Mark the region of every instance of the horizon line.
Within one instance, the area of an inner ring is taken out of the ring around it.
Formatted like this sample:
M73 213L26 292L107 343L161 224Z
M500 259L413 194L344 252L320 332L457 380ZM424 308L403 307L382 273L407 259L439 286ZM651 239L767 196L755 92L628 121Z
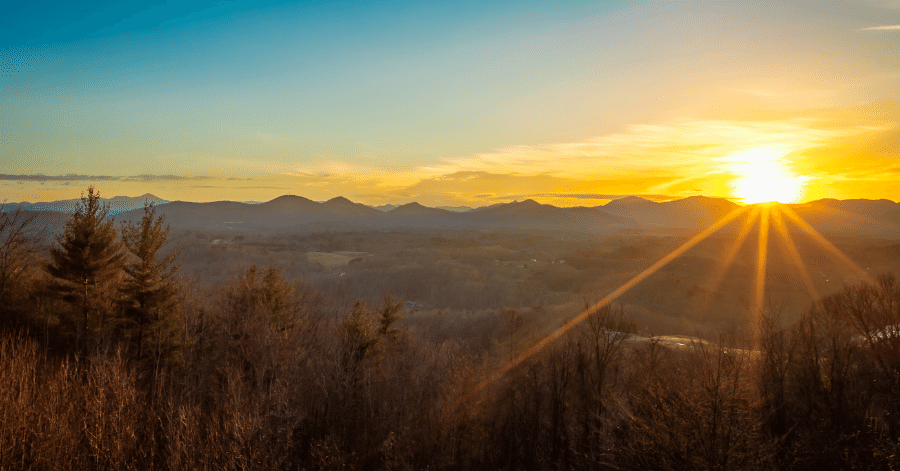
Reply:
M359 204L376 209L386 206L398 207L410 204L418 204L422 206L436 209L447 208L459 208L468 207L474 210L493 206L531 201L538 204L560 208L567 208L586 207L591 208L602 207L614 201L629 198L637 198L652 203L659 204L685 200L693 198L702 198L726 201L742 207L748 206L797 205L807 204L829 200L836 201L852 201L856 200L871 201L886 201L896 204L900 202L884 198L873 199L869 198L822 198L811 200L782 203L774 201L768 202L746 203L741 202L739 198L733 198L717 196L695 195L683 197L673 197L669 199L653 199L646 197L652 195L634 194L611 195L613 194L597 195L596 200L609 200L605 203L591 206L583 205L561 206L555 204L538 202L533 198L546 198L551 196L547 194L535 195L514 195L497 202L478 206L471 206L464 204L429 206L415 200L404 203L367 204L358 202L343 196L336 196L327 200L314 200L297 194L284 194L266 201L217 199L200 201L180 200L182 199L167 200L148 192L138 196L129 196L119 195L109 198L101 197L102 200L108 201L119 199L156 198L163 204L179 202L202 204L222 202L238 203L251 205L268 203L284 197L293 197L302 198L320 204L339 199L343 199L355 204ZM49 204L81 199L77 197L59 200L30 202L26 201L14 202L6 200L0 201L0 206L27 204L31 205L40 204ZM560 194L552 197L557 198L587 199L584 194L569 196Z

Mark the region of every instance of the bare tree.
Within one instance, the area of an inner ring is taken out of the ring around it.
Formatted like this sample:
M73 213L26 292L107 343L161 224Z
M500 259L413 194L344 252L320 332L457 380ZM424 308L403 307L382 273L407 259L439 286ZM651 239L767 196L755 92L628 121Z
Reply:
M4 211L4 207L0 205L0 312L6 311L8 307L8 302L11 292L32 261L32 255L36 250L38 239L33 231L36 214L24 214L19 208L11 212Z
M626 321L623 308L613 309L609 304L591 314L580 330L580 337L577 346L576 363L581 405L584 413L580 420L582 425L581 438L587 456L592 460L599 460L605 436L616 425L611 422L614 414L613 405L621 401L617 392L623 360L623 343L629 336L628 330L633 330L633 323ZM585 307L589 308L591 303L585 298Z

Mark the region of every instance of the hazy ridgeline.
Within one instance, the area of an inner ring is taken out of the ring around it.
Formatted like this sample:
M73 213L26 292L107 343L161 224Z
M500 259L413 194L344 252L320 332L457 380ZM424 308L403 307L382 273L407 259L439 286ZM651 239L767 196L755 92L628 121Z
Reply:
M751 331L724 331L703 341L650 336L669 332L619 305L599 310L579 326L501 377L494 374L595 297L600 288L581 278L595 275L612 283L631 274L611 275L619 261L653 259L673 241L556 247L555 239L539 235L490 235L444 238L426 232L390 242L368 233L308 233L279 246L280 234L249 240L183 233L178 253L165 227L150 211L141 223L107 227L102 206L90 210L90 196L56 242L44 247L32 237L23 213L0 213L0 448L0 469L776 469L897 468L900 443L900 283L886 275L876 285L852 284L803 310L770 309ZM650 306L684 290L694 300L702 290L668 270L628 301ZM231 270L227 280L204 262L231 250L261 264ZM423 310L387 293L393 283L405 295L427 300ZM177 277L176 266L193 263L191 282ZM692 326L722 326L686 312ZM686 270L703 258L684 258L672 263ZM302 257L289 256L291 243L301 247ZM477 268L474 260L486 260L494 269ZM748 318L730 316L735 325L746 325ZM508 287L492 298L492 286ZM347 260L324 257L341 251Z

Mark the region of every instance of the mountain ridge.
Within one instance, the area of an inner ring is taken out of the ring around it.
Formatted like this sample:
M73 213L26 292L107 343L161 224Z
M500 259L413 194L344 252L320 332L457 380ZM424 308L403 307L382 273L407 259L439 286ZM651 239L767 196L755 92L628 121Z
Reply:
M110 204L110 215L123 220L137 220L143 213L143 201L153 201L158 213L166 215L166 221L174 227L223 228L282 228L312 223L341 223L368 226L541 229L546 230L574 230L592 232L638 229L695 229L707 227L741 205L723 198L696 196L662 202L657 202L636 196L623 197L600 206L559 207L529 199L496 204L464 211L430 207L414 202L377 208L354 202L341 196L320 203L298 195L283 195L263 203L224 201L198 203L182 201L167 201L148 193L139 197L118 196L100 201ZM826 198L807 202L786 205L817 229L838 233L874 233L891 235L900 233L900 204L889 200L850 199L844 200ZM80 198L46 203L30 203L6 204L4 211L15 210L73 212Z
M153 203L156 207L172 202L158 197L150 193L146 193L137 197L117 196L110 198L99 197L101 204L109 204L110 210L109 214L113 215L129 211L136 209L143 208L145 201ZM77 207L81 202L81 198L71 198L73 199L60 200L49 202L39 202L33 203L29 202L7 203L2 206L4 211L19 209L34 211L43 211L74 212Z

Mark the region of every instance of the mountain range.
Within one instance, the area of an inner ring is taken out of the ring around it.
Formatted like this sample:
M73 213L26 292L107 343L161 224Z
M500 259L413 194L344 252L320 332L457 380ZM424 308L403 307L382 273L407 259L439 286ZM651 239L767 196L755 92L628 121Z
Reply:
M177 201L159 205L156 212L166 215L166 222L173 227L214 229L236 229L283 228L313 223L337 223L376 227L424 227L537 229L548 230L575 230L591 232L603 232L637 225L631 219L610 214L596 208L561 208L529 200L504 204L480 210L463 212L424 206L415 202L401 205L385 211L339 197L320 203L300 196L285 195L264 203L250 204L225 201L205 203L196 203ZM142 208L116 214L118 220L131 220L141 218Z
M158 205L170 202L148 193L138 197L132 197L118 196L108 199L100 197L101 203L108 204L110 208L109 214L111 215L143 208L145 201ZM19 208L24 210L37 211L43 211L74 212L77 206L81 203L81 198L48 202L31 203L27 202L13 203L7 203L3 205L4 211L14 210Z
M118 220L137 220L142 216L144 201L154 202L158 214L165 214L167 223L177 228L220 229L251 229L284 228L313 223L333 223L374 227L414 227L531 230L572 230L591 233L605 233L642 230L699 229L707 227L739 206L727 199L698 196L663 202L657 202L634 196L613 200L602 206L565 208L539 203L531 199L476 208L432 208L417 203L372 207L339 196L321 203L300 196L285 195L267 202L254 204L229 201L201 203L178 201L170 202L149 194L138 197L118 197L101 200L110 205L110 213ZM859 199L847 200L824 199L788 206L819 231L840 235L864 235L894 238L900 237L900 204L892 201ZM4 205L5 212L16 208L43 213L41 218L56 225L74 210L80 199L43 203L15 203Z

